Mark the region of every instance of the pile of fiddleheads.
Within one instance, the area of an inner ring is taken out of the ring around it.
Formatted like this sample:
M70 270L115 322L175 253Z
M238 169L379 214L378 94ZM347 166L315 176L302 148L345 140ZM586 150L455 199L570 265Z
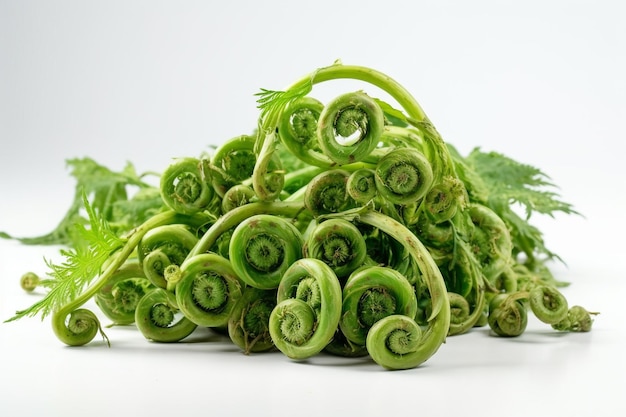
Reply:
M21 280L26 291L41 286L49 290L43 299L8 320L35 315L52 316L53 329L61 341L72 346L89 343L102 328L97 315L83 307L92 298L112 324L133 325L150 341L181 342L199 326L218 329L246 354L278 349L292 359L306 359L321 352L348 357L368 356L387 369L415 368L435 354L446 338L487 324L495 335L518 336L525 331L529 312L558 331L589 331L593 314L579 306L569 306L546 263L558 257L545 247L541 232L528 223L531 213L576 213L569 204L558 200L542 172L494 152L486 153L477 149L465 158L443 140L413 96L405 88L386 75L370 68L336 64L316 70L283 91L263 90L257 95L260 112L257 126L199 156L175 159L160 175L158 194L131 170L111 178L109 191L84 187L79 190L88 218L71 217L76 227L62 237L72 243L62 264L49 263L49 278L40 280L32 273ZM325 104L311 96L315 84L341 79L358 80L385 92L396 102L392 105L361 91L344 93ZM124 185L140 185L144 198L128 198ZM527 209L524 217L514 205Z

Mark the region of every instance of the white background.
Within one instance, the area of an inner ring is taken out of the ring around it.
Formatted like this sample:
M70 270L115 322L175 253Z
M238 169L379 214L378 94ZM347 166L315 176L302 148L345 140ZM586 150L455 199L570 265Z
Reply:
M31 319L0 325L0 414L13 416L188 415L371 415L594 416L624 415L623 387L626 380L624 313L624 216L626 181L622 151L626 128L626 12L620 1L270 1L0 1L0 229L21 237L41 234L55 227L71 201L74 183L65 166L65 159L88 156L117 171L133 161L138 171L161 171L173 156L196 156L208 146L253 130L257 115L254 95L261 87L280 90L315 69L341 59L344 63L369 66L385 72L413 93L444 138L465 153L474 147L498 151L545 170L559 187L560 196L585 215L534 219L546 234L546 243L568 263L554 266L557 277L573 283L564 291L570 302L601 312L589 334L557 334L532 319L526 333L518 339L497 339L482 328L451 339L428 361L416 370L387 372L368 360L338 359L322 355L298 364L278 353L244 356L226 339L201 330L186 343L167 345L146 342L134 328L108 328L111 349L97 339L83 348L66 348L54 336L47 320ZM26 247L10 241L0 241L0 320L39 299L18 289L19 275L28 270L45 273L44 257L56 257L59 248ZM338 94L354 88L336 82L329 91Z

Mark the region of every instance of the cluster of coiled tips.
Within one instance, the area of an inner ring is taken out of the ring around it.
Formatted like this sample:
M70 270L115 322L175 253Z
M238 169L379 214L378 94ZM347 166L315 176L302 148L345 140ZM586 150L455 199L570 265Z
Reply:
M486 205L471 198L456 171L456 162L449 149L407 90L388 77L369 68L337 65L321 69L295 84L262 112L256 132L229 139L208 155L175 159L161 174L162 211L134 230L122 252L111 254L111 267L89 290L104 314L116 324L134 324L147 339L160 342L182 341L200 325L224 333L247 354L278 349L292 359L306 359L321 352L348 357L368 356L387 369L415 368L434 355L446 338L488 324L495 334L515 337L524 331L529 306L539 319L559 330L589 330L589 314L581 318L578 309L569 308L562 294L549 281L527 277L534 273L517 261L507 223ZM356 78L383 89L399 103L400 111L362 91L343 94L324 104L308 95L314 83L342 78ZM76 307L74 302L71 310L58 312L54 329L67 344L86 344L96 332L86 333L86 324L96 316Z

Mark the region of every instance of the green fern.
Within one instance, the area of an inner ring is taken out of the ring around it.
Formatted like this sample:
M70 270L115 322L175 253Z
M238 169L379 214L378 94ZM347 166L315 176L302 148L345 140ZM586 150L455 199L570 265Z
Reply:
M295 84L290 88L284 91L272 90L261 88L261 91L255 94L257 97L257 106L261 111L262 118L280 111L285 108L288 104L295 100L305 96L312 90L313 84L313 75Z
M83 194L88 195L92 206L102 218L106 219L118 233L130 230L151 214L163 207L163 203L158 196L149 200L129 198L129 187L136 187L141 192L158 192L158 188L144 182L144 175L138 175L132 163L127 163L122 171L116 172L98 163L90 158L73 158L66 161L67 165L71 168L71 174L76 180L74 198L64 217L52 231L43 235L30 237L15 237L5 232L0 232L0 238L13 239L27 245L55 245L76 246L80 244L81 235L77 233L75 227L77 223L87 224L88 220L82 215L83 199ZM132 211L133 217L126 215Z
M471 196L471 190L480 190L481 203L485 204L497 213L505 222L509 228L516 252L525 254L529 262L533 262L537 256L544 255L548 258L560 259L558 255L547 248L544 241L543 232L528 222L534 213L552 216L559 212L567 214L579 214L570 203L562 201L553 184L547 174L537 168L514 160L498 152L484 152L475 147L463 161L459 161L457 165L463 172ZM514 210L515 206L520 206L524 212L524 217Z
M13 321L26 316L32 317L40 314L42 319L78 297L86 286L100 273L104 264L114 252L122 247L124 243L124 239L119 238L113 231L105 220L100 216L89 202L84 192L82 198L83 204L88 216L88 228L82 223L75 223L76 232L80 237L80 244L69 250L63 249L60 252L64 259L61 263L54 263L46 258L45 262L50 269L48 274L51 278L42 280L40 284L49 290L44 298L25 310L19 311L11 318L7 322Z

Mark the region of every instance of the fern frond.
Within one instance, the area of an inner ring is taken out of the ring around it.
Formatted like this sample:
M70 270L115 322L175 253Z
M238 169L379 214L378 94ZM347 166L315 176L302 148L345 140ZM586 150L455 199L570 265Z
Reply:
M40 283L49 290L43 298L28 308L17 312L8 322L16 320L26 316L32 317L38 315L43 319L78 297L90 282L101 273L104 264L114 252L123 246L124 240L118 237L111 229L106 221L99 215L88 201L87 197L83 192L83 203L88 216L89 228L81 223L75 224L77 233L81 235L83 243L71 249L63 249L59 252L64 259L61 263L55 263L45 258L46 264L50 270L48 274L50 278Z
M307 78L284 91L272 90L261 88L259 92L254 95L257 96L257 106L261 111L261 117L264 117L268 115L281 110L294 100L305 96L312 90L313 82L313 74L311 77Z

